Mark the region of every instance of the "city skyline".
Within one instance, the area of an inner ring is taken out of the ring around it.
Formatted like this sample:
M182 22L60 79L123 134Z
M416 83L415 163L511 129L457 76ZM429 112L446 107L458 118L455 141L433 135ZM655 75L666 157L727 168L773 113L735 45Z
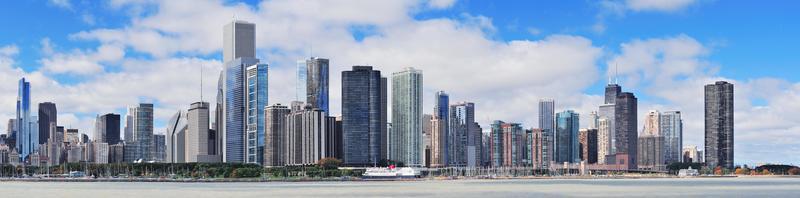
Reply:
M239 13L236 18L257 24L254 56L270 65L269 104L288 104L295 96L296 61L311 56L330 58L330 115L341 115L341 71L349 70L352 65L372 65L386 75L401 71L403 67L412 66L425 72L423 98L429 100L440 89L451 95L451 101L470 101L476 104L475 120L488 132L493 119L522 124L523 128L537 127L538 109L536 103L540 98L555 98L555 111L572 110L584 117L602 104L603 87L610 81L618 82L626 91L634 93L639 100L636 133L643 128L642 116L650 110L682 112L684 145L704 145L702 87L718 80L726 80L736 85L736 164L768 162L779 163L796 163L800 158L786 154L796 146L795 118L775 120L769 118L800 110L791 103L797 95L796 76L787 76L782 68L768 67L749 76L742 74L757 65L731 66L730 51L743 50L740 37L721 35L723 42L712 36L680 28L614 37L605 42L599 34L614 35L630 21L642 17L665 20L670 18L689 19L702 16L700 12L717 9L732 9L727 2L692 3L671 9L624 7L620 15L606 13L603 25L607 29L602 33L564 32L553 26L528 24L529 35L510 34L508 16L494 14L488 10L473 10L480 4L455 1L436 4L432 1L391 3L385 7L377 5L356 5L382 8L378 18L369 20L344 17L336 20L295 21L299 24L313 26L322 23L344 23L335 26L330 36L315 34L311 31L274 27L286 27L264 21L283 16L259 15L276 8L269 3L224 3L211 1L200 3L198 10L188 14L210 11L221 17L187 27L166 27L156 21L174 19L166 2L150 4L163 10L104 19L103 9L133 10L138 4L108 5L112 8L89 8L76 2L69 4L73 12L54 3L42 2L40 6L69 15L77 10L95 14L95 25L60 28L52 34L41 34L18 41L13 39L14 32L0 34L9 40L0 39L0 77L2 86L0 96L0 119L14 119L14 107L19 79L25 77L31 84L30 113L36 113L35 104L50 102L57 104L59 125L79 129L82 133L92 135L96 116L111 113L124 115L126 107L146 103L154 103L154 134L165 134L168 118L178 110L186 110L192 102L199 101L199 67L204 67L204 79L217 79L222 68L222 26L231 21L231 13ZM423 47L432 47L434 51L423 51L444 58L431 60L412 52ZM558 78L544 78L535 73L557 76L574 75L572 82L553 84ZM155 49L142 40L149 33L163 46ZM450 48L435 49L463 42L465 51L446 53ZM506 54L510 62L476 57L485 54L491 56ZM204 93L216 93L217 86L205 81ZM404 31L389 27L386 23L399 23L410 29ZM430 113L434 102L423 102L422 113ZM430 41L443 35L453 36L453 40ZM142 84L109 82L117 78ZM192 44L207 37L210 45ZM164 91L151 88L157 84L167 85ZM557 9L561 6L542 5L542 9ZM455 65L464 65L464 69L453 71ZM392 50L399 50L398 55L388 55ZM502 70L512 74L496 73L492 70ZM758 132L767 132L772 138L763 136ZM496 93L506 87L509 93ZM271 52L272 47L286 54ZM108 89L126 89L127 93ZM408 11L418 6L422 11ZM358 27L351 31L341 27ZM573 52L577 57L565 56ZM589 124L581 122L581 129ZM174 37L165 34L176 32ZM406 44L397 41L414 41Z

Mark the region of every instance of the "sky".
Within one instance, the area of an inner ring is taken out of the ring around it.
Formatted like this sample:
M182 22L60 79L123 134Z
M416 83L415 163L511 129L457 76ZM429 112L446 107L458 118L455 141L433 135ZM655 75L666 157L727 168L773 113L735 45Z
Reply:
M57 104L59 125L77 129L91 136L96 115L108 113L126 114L126 107L142 102L155 103L155 133L164 133L166 121L178 111L201 99L200 90L206 93L202 100L213 102L217 79L222 67L222 26L235 19L256 23L257 58L269 64L269 103L289 103L295 96L295 61L312 56L330 58L330 97L332 114L340 114L341 72L355 65L372 65L388 77L406 67L414 67L423 71L425 113L432 113L434 93L440 89L450 94L451 102L468 101L476 103L476 119L485 130L493 119L521 123L527 128L537 127L538 99L555 98L557 111L572 109L581 114L583 120L602 103L603 88L611 79L639 98L639 129L647 111L682 111L684 123L684 145L703 147L703 86L723 79L735 85L735 164L779 163L800 164L800 116L792 116L800 111L800 65L796 55L800 48L799 1L641 0L500 1L476 0L395 0L373 1L349 0L273 0L265 1L121 0L99 1L76 0L5 1L0 8L0 115L0 120L14 118L18 80L24 76L32 84L32 104L49 101Z

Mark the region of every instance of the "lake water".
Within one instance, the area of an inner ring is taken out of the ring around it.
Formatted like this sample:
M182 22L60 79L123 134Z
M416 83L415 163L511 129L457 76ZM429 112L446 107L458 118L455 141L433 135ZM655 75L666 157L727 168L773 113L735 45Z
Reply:
M390 197L479 197L483 198L494 197L573 197L577 196L594 197L753 197L800 197L800 179L796 178L693 178L689 179L550 179L496 180L401 181L331 182L282 182L260 183L143 183L111 182L107 183L91 182L0 182L0 197L78 197L83 198L106 197L135 197L139 198L182 197L198 198L213 197Z

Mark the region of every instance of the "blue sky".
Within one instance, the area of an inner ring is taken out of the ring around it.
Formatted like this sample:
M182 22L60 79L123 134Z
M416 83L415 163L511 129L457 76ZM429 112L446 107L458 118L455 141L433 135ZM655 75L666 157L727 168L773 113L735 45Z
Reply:
M4 72L0 97L0 119L12 117L16 89L13 85L22 75L31 78L34 85L34 102L55 101L59 106L62 124L90 130L95 115L107 112L125 113L125 107L140 102L154 102L157 106L157 127L162 127L169 116L198 98L195 85L200 81L192 76L199 66L206 67L204 91L215 94L216 71L221 69L221 26L234 17L258 23L258 57L270 64L270 103L288 103L293 97L293 62L304 57L313 45L315 55L332 59L332 111L338 114L338 72L358 63L379 66L387 76L405 66L415 66L425 71L426 100L437 90L449 91L453 101L468 100L478 104L478 121L485 125L496 119L522 123L534 128L537 98L556 98L559 110L574 109L584 116L598 107L610 64L617 63L623 89L636 93L640 100L640 117L649 109L684 111L687 137L685 144L702 145L702 107L700 91L703 84L726 79L737 84L737 163L783 162L798 164L799 157L783 158L799 148L798 118L781 118L782 114L800 111L792 99L800 99L797 53L800 47L799 3L794 1L732 1L698 0L650 1L643 0L559 1L398 0L381 2L333 1L134 1L39 0L4 2L0 9L0 50L0 70ZM424 108L430 111L432 103L426 102Z

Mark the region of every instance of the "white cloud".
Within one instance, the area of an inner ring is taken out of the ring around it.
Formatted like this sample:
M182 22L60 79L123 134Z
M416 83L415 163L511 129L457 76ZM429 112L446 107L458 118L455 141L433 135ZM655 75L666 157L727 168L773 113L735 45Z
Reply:
M85 51L77 49L66 53L54 53L48 38L41 41L43 51L49 56L38 61L42 64L42 71L57 74L65 74L88 75L95 74L103 71L103 63L114 63L124 58L125 53L122 46L111 44L105 44L100 46L94 50L89 50Z
M443 9L448 8L452 6L456 3L456 0L429 0L428 3L428 7L436 9Z
M72 9L72 5L69 0L49 0L49 3L57 7L63 8L66 9Z
M698 2L698 0L625 0L625 3L628 8L635 11L653 11L672 12L684 9L693 4L694 3Z

